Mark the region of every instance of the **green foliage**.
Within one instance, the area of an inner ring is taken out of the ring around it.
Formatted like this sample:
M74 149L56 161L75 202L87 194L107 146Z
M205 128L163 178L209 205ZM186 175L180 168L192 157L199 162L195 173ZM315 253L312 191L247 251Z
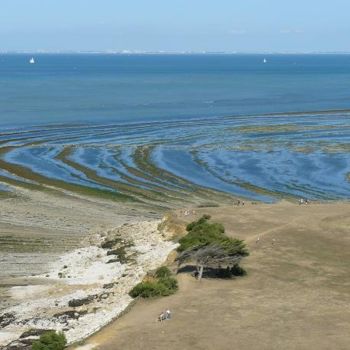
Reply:
M155 274L156 278L164 278L169 277L171 276L171 272L168 267L164 266L161 266L163 267L159 267L156 271Z
M214 245L218 246L222 248L226 251L228 255L232 255L239 254L243 256L248 256L248 251L246 250L245 243L241 240L228 237L225 234L225 230L223 225L218 223L209 223L210 217L209 215L204 215L200 219L189 224L186 229L188 233L187 235L179 240L180 245L177 250L181 252L191 249L204 247L210 245Z
M199 229L201 226L205 226L206 223L207 225L208 219L209 221L211 217L208 215L204 215L197 221L195 221L187 225L186 230L189 232L195 229Z
M138 284L130 291L129 295L134 298L138 297L139 296L145 298L157 296L162 294L161 286L162 288L163 286L164 285L159 286L157 282L153 282L145 281L147 282L142 282Z
M140 296L144 298L159 296L167 296L173 294L178 288L178 284L176 279L171 276L172 274L168 267L162 266L157 269L155 273L155 280L145 281L138 284L130 291L129 295L134 298Z
M65 336L62 332L58 333L54 331L49 331L41 335L39 340L34 342L32 346L32 350L62 350L66 347L67 341Z
M175 292L178 288L178 283L176 279L172 277L163 277L158 280L158 283L164 285L168 291ZM171 293L168 295L172 294L174 293Z
M162 277L157 279L153 281L148 281L142 282L138 284L130 291L129 295L134 298L139 296L145 298L160 296L168 296L175 293L178 289L178 283L176 279L168 276L169 277Z

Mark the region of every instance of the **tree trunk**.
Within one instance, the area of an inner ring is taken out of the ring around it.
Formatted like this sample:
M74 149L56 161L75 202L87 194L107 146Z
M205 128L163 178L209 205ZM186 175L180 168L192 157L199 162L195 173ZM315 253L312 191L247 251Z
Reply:
M204 265L200 265L200 269L198 277L199 282L200 281L202 277L204 268Z
M181 265L179 262L177 265L176 275L177 274L179 273L179 268L180 270Z

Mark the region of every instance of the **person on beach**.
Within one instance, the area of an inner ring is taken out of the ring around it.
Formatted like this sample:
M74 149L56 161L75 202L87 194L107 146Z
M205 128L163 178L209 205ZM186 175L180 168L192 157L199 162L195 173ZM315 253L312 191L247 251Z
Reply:
M158 317L158 321L161 322L165 320L170 320L171 318L171 312L168 308L165 312L161 312L161 313Z

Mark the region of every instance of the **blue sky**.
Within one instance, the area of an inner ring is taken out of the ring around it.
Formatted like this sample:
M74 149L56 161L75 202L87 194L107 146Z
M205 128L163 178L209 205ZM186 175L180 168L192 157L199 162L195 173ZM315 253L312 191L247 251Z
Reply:
M184 0L25 0L0 0L0 50L46 50L50 51L61 50L85 51L90 50L104 51L109 50L170 51L224 51L257 52L275 51L284 52L335 51L350 51L350 0Z

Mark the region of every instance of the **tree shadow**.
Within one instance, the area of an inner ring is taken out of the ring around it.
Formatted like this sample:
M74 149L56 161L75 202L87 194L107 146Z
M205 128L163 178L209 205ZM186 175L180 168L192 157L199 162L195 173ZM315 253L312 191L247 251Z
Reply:
M204 267L202 278L213 279L232 279L246 275L246 271L238 265L237 266L231 267L226 266L224 267ZM198 278L198 272L195 265L186 265L177 269L177 273L190 273L193 277Z

